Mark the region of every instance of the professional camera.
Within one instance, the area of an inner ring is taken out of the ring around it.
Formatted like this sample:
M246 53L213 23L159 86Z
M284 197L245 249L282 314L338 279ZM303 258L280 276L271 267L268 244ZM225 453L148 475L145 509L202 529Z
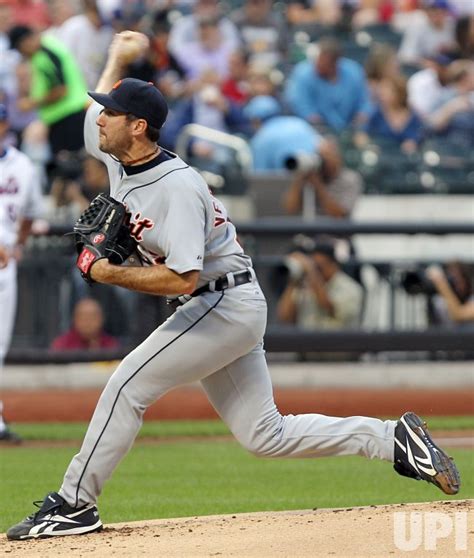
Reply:
M428 278L424 269L417 269L413 270L409 270L403 273L401 277L400 284L408 295L416 295L423 294L429 296L435 295L437 291L430 279Z
M322 159L318 154L314 153L299 152L286 158L285 162L285 166L287 170L291 171L300 172L304 172L317 171L321 169L322 163Z
M298 282L304 277L304 270L300 263L288 255L294 252L300 252L309 255L313 253L316 245L315 241L311 238L301 234L294 237L290 248L287 255L283 259L274 269L272 276L272 282L278 292L282 292L289 281Z

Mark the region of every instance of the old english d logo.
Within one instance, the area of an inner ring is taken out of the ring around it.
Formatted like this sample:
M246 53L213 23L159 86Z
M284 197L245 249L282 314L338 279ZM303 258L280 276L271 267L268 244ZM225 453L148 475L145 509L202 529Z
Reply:
M122 79L118 80L113 86L112 89L114 90L118 88L122 83Z
M103 242L105 238L105 236L103 233L99 233L95 235L92 240L93 244L99 244Z

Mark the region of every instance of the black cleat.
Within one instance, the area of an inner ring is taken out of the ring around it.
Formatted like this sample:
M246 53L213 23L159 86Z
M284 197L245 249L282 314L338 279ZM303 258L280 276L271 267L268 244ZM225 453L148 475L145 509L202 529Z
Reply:
M7 538L11 540L25 540L35 538L45 538L55 536L78 535L102 530L102 526L96 506L91 504L78 508L71 508L57 492L51 492L45 498L43 502L33 502L39 509L39 511L29 516L21 522L9 529L7 533Z
M13 444L17 445L22 443L22 438L17 434L11 430L7 427L6 427L1 431L0 432L0 444L2 443Z
M394 469L401 475L420 480L424 480L434 484L445 493L452 495L458 493L460 486L460 476L453 459L437 446L430 437L427 426L415 413L406 412L399 420L395 429L395 440Z

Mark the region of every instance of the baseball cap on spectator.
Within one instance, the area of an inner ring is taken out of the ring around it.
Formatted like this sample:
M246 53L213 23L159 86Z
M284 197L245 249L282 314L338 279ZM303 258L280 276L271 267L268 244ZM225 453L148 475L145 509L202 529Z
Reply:
M6 121L8 118L8 112L6 104L0 103L0 121Z
M150 126L159 129L164 125L168 112L168 106L162 94L152 83L133 78L127 78L117 81L111 91L107 94L92 92L88 92L89 96L106 108L120 112L127 113L146 120Z
M17 50L22 41L33 34L34 34L34 30L28 26L22 25L17 25L10 29L8 33L8 37L10 42L10 48Z
M425 0L422 5L426 8L448 10L452 9L447 0Z
M438 54L440 53L429 56L426 56L426 59L436 63L437 64L441 66L446 66L450 65L453 60L450 56L443 54Z
M271 117L281 114L282 110L280 104L274 97L266 95L261 95L253 98L243 109L244 115L251 120L261 120L263 121Z

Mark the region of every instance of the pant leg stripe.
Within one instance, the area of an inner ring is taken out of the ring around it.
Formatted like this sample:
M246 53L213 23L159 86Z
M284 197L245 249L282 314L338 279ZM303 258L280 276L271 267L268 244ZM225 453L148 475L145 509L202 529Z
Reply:
M119 397L123 389L147 364L186 333L194 327L214 309L215 309L224 297L225 291L222 291L221 295L214 305L210 308L197 320L149 358L125 381L118 391L107 420L92 450L90 455L85 464L82 472L78 480L76 492L75 507L79 506L78 504L80 485L90 461L112 417L113 412Z

